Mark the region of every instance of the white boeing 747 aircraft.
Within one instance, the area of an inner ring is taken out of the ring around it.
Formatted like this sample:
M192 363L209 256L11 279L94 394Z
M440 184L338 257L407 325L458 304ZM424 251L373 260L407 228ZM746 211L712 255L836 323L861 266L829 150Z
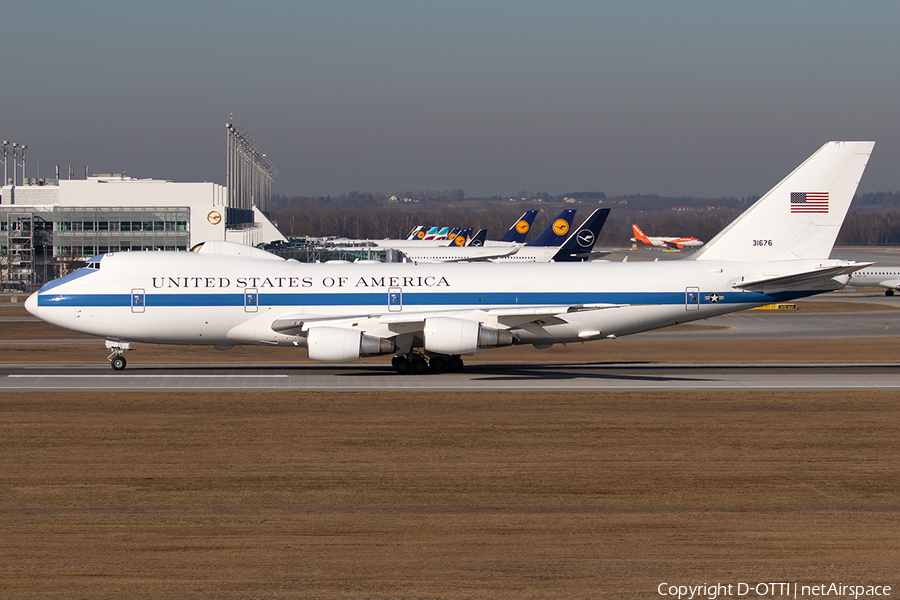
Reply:
M30 313L59 327L106 339L113 369L125 369L124 353L135 342L166 344L208 344L224 349L236 344L306 347L310 359L327 363L353 361L367 355L393 355L393 366L399 373L463 369L462 356L488 348L518 344L550 345L612 338L843 288L852 272L871 264L828 259L874 144L870 142L828 142L696 253L684 260L660 262L485 264L328 264L307 264L288 261L259 250L218 242L204 244L198 252L130 252L99 255L71 274L48 283L25 302Z

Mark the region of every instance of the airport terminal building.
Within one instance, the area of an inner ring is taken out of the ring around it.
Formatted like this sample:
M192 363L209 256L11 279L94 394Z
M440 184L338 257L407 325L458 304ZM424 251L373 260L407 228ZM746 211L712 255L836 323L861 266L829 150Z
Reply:
M209 240L224 240L254 245L285 239L267 217L271 176L266 180L251 163L242 165L238 144L231 139L235 130L229 127L228 185L133 178L118 174L96 175L83 179L23 180L24 185L15 185L15 178L7 180L0 190L0 280L4 291L32 291L43 283L68 272L87 258L102 253L128 251L186 251L198 243Z

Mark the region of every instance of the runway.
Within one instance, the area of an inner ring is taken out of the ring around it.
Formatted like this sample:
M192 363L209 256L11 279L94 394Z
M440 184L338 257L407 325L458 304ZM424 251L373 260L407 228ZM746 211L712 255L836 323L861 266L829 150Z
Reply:
M605 363L572 365L510 364L468 365L463 373L398 376L388 365L216 365L191 365L174 367L170 365L133 365L124 372L114 372L107 366L85 365L0 365L0 391L119 391L123 392L298 391L368 392L373 391L443 391L449 393L460 391L605 391L776 390L900 390L900 364L725 364L717 365Z

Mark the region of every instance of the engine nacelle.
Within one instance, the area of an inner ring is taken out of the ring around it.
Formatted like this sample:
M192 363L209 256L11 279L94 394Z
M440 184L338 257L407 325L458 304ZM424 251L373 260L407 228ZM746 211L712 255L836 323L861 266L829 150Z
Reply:
M307 337L308 357L312 360L324 362L345 362L358 360L362 356L393 353L396 347L390 340L364 335L361 331L348 328L328 327L310 327Z
M474 352L480 348L507 346L513 344L513 335L508 331L495 329L487 327L476 321L447 317L427 317L424 323L424 346L427 351L439 354L466 354Z

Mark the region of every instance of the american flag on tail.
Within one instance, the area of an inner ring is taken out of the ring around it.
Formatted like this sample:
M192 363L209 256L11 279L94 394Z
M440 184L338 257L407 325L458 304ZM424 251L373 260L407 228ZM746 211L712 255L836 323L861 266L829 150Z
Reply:
M790 213L829 213L829 192L792 192L790 195Z

